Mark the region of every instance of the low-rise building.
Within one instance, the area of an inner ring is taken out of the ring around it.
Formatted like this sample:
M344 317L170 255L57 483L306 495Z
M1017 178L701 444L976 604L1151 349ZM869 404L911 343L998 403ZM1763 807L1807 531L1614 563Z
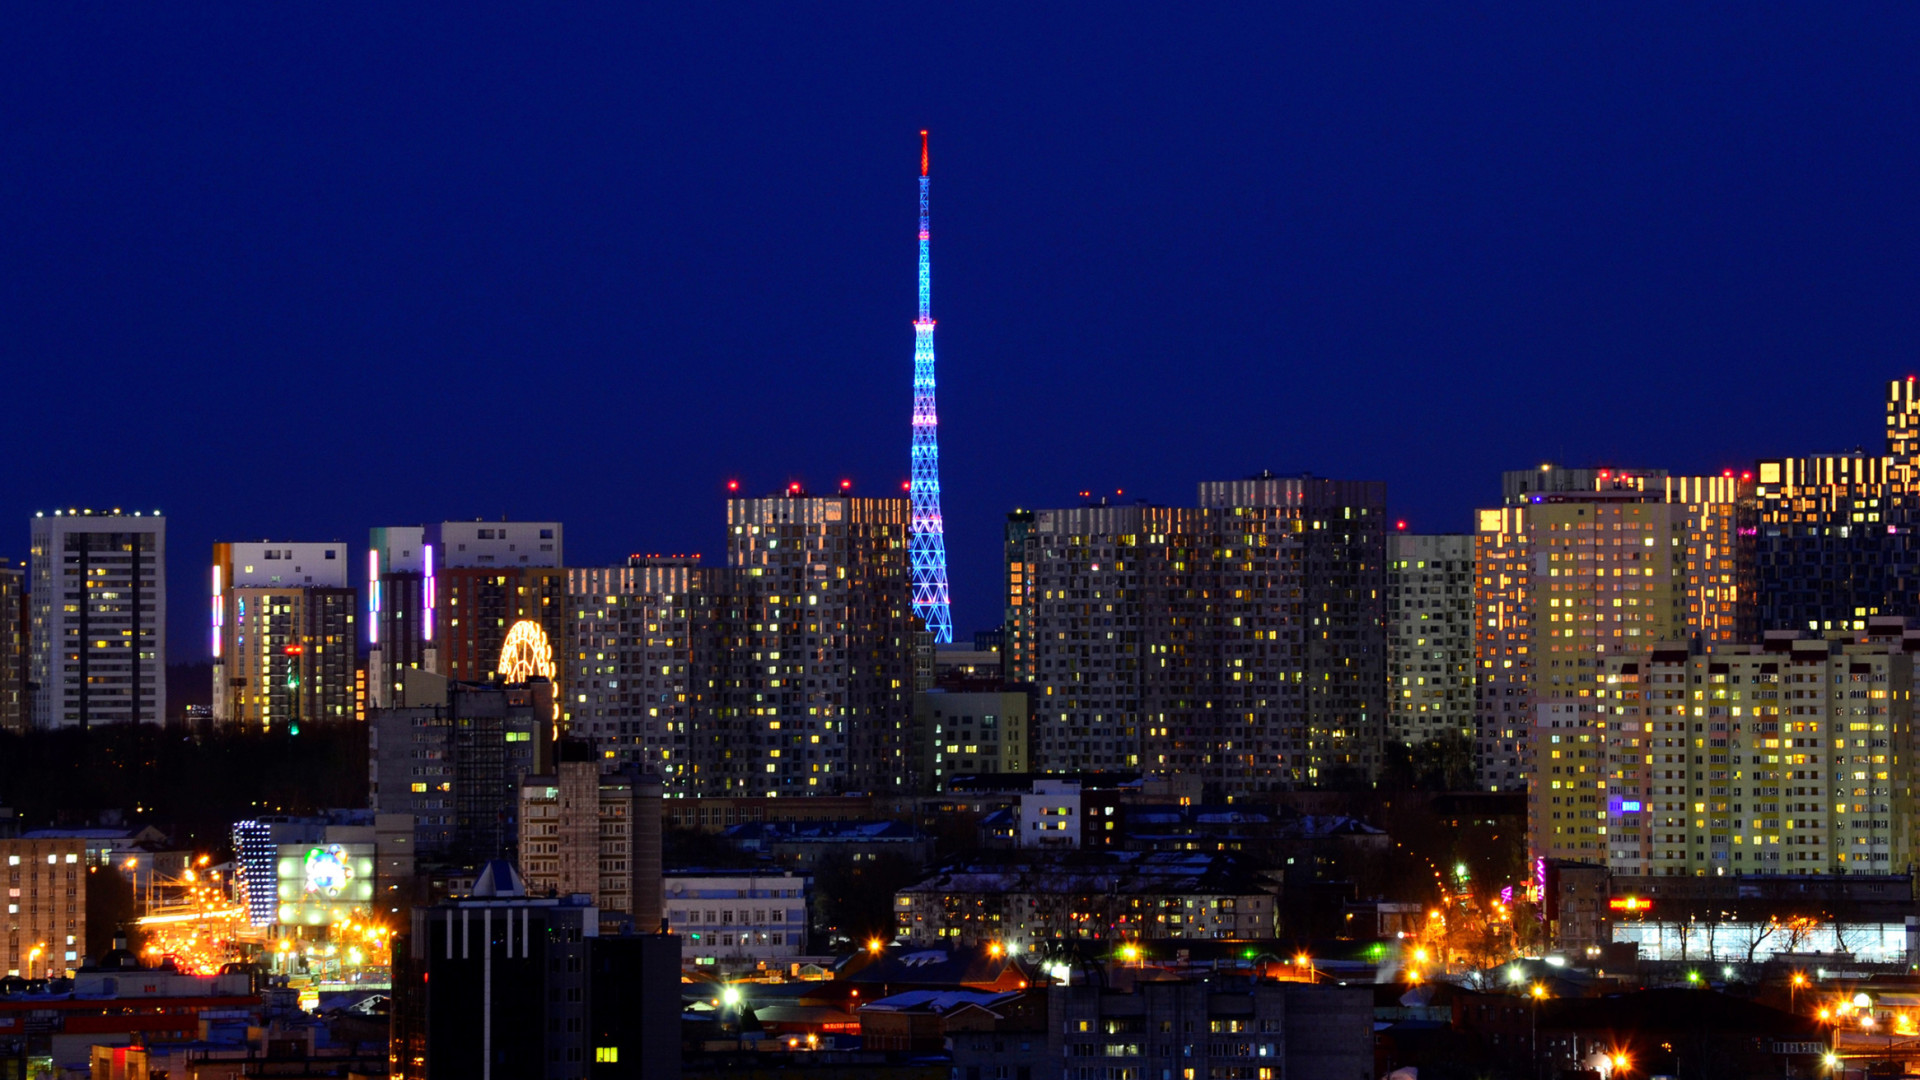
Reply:
M23 1041L28 1055L49 1057L56 1066L87 1067L95 1044L162 1046L196 1039L203 1017L244 1014L261 1005L247 974L188 975L168 967L148 968L122 946L106 953L98 966L81 967L69 981L32 980L9 995L0 995L0 1042Z
M909 823L896 821L839 821L809 824L763 822L737 825L725 830L720 839L740 852L767 856L780 865L808 871L830 858L843 857L854 863L871 862L886 858L900 858L923 865L933 854L933 840Z
M1274 938L1277 931L1275 886L1233 856L1207 853L1106 851L1070 854L1023 852L978 852L950 863L894 896L898 938L914 944L996 944L1024 952L1051 942L1188 938L1249 940Z
M716 833L738 824L756 822L813 822L870 820L875 816L876 801L869 795L801 796L766 797L740 796L704 796L697 798L667 798L662 809L666 828Z
M58 977L78 966L87 938L87 840L75 837L34 837L0 840L0 856L4 857L8 885L5 964L8 976L30 978Z
M784 965L804 953L808 929L808 877L794 873L688 869L665 872L662 904L669 926L684 937L684 957L697 965L736 968L768 963Z
M1082 791L1078 780L1035 780L1031 791L1016 798L1014 812L1017 825L1016 842L1020 848L1080 848L1082 841Z
M1186 977L1108 979L1051 988L1048 1056L1066 1080L1103 1080L1115 1076L1150 1077L1170 1076L1360 1080L1373 1076L1373 997L1370 987L1263 981L1242 976L1197 973ZM968 1067L956 1057L956 1069Z
M1007 1019L1009 1008L1026 996L1018 992L985 992L965 990L912 990L865 1003L858 1011L863 1049L921 1054L946 1052L951 1037L959 1032L990 1032Z
M939 676L934 686L915 695L915 712L912 742L922 791L943 792L954 777L1020 773L1029 769L1029 697L1025 688L1003 684L997 676L998 654L991 654L994 673L971 674L957 667Z

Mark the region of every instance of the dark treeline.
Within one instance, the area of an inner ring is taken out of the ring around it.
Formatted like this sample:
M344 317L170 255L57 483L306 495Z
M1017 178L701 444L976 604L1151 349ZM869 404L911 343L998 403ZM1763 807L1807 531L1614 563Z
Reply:
M21 829L87 825L114 811L127 824L154 824L173 832L177 843L218 853L228 850L232 822L261 813L308 813L327 808L367 806L368 791L367 736L364 724L302 724L300 732L226 733L199 738L149 725L117 725L0 736L0 805L12 808Z

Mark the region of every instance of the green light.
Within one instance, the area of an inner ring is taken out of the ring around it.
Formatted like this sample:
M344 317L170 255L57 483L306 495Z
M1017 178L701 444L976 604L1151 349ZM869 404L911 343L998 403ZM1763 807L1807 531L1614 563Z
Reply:
M1257 951L1254 949L1247 949L1242 954L1243 958L1248 959L1254 959L1257 955Z

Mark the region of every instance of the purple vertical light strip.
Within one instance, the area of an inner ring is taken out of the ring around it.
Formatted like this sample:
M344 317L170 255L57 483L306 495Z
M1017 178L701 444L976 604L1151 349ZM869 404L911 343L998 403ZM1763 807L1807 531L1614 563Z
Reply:
M222 657L222 644L224 621L224 603L222 567L215 565L212 570L212 602L211 606L212 628L212 656L217 660Z
M427 543L423 548L424 563L423 602L423 631L425 640L432 641L434 637L434 630L436 595L433 545Z
M379 553L376 547L368 552L368 593L369 643L377 645L379 642L379 616L381 608L379 565Z

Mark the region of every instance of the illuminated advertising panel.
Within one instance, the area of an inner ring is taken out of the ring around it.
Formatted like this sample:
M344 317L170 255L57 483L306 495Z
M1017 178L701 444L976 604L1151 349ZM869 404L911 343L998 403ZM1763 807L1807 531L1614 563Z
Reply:
M368 910L373 897L375 857L374 845L366 843L281 844L277 854L277 923L283 926L326 926Z

